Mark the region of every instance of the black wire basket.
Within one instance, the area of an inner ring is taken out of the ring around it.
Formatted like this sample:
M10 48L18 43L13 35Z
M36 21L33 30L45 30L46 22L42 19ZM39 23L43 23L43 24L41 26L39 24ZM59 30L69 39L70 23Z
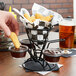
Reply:
M33 45L32 49L29 49L28 52L30 54L30 58L28 59L26 59L28 60L24 62L23 65L24 68L29 71L40 71L49 70L55 67L56 66L51 66L50 68L50 66L44 59L42 55L43 55L43 50L45 47L47 42L47 38L49 33L49 30L50 32L52 28L51 23L49 26L51 27L46 28L48 27L44 27L45 23L44 22L40 22L39 26L43 27L42 28L42 30L40 27L40 29L37 27L29 28L25 28L28 36L28 38L30 42L30 44L34 44Z
M31 45L32 43L33 47L32 48L28 50L28 52L30 56L30 58L26 60L23 64L24 69L26 69L28 71L46 71L53 70L57 70L58 68L57 64L50 64L46 61L45 60L43 56L43 50L45 49L47 42L51 43L52 41L48 41L48 36L50 31L51 31L53 27L50 23L48 26L49 27L45 27L44 28L45 24L44 22L40 22L39 25L40 26L43 28L37 27L29 28L25 28L26 30L27 35L30 42ZM59 38L58 40L54 40L53 42L57 41L56 42L58 41L59 43ZM49 45L48 43L48 45L47 48Z

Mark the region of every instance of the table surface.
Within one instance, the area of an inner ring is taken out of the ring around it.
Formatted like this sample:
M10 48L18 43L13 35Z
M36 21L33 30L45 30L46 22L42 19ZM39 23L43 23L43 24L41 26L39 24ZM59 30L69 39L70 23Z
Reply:
M4 52L0 52L0 76L44 76L35 72L24 72L26 71L22 68L18 66L21 65L24 61L25 60L28 58L28 53L25 58L17 59L12 58L12 57L9 51L5 52L7 51L2 51ZM63 64L63 67L60 68L59 71L53 72L51 72L45 75L46 76L76 76L76 56L72 56L72 57L65 58L61 57L59 61L60 64Z
M18 66L21 65L24 61L24 59L25 61L27 57L26 57L22 59L13 59L10 53L11 52L0 52L0 76L43 76L34 72L24 72L26 71L22 68ZM63 67L60 68L59 71L55 72L51 72L45 75L46 76L76 76L76 57L75 56L66 58L61 57L59 63L63 64Z

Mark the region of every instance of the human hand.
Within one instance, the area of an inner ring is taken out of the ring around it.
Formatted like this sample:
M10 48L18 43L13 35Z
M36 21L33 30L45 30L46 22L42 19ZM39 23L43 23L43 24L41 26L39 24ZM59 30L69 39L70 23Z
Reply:
M10 36L11 32L15 32L18 36L19 30L19 26L17 21L12 14L12 13L4 11L0 11L0 30L1 28L4 32L6 36Z

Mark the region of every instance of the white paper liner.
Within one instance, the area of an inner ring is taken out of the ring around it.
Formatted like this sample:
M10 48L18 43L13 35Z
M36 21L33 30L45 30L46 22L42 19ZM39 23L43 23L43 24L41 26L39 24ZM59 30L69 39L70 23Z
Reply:
M43 16L47 16L52 15L54 16L52 21L52 25L56 25L57 24L62 20L63 20L63 17L59 14L58 13L48 9L36 3L34 3L32 9L32 15L36 15L34 14L39 13L43 15Z
M39 13L44 16L54 15L53 16L53 20L52 18L51 24L54 25L58 24L62 19L63 21L63 17L59 14L58 13L48 9L36 3L34 3L32 7L32 13L33 17L36 13ZM34 23L34 26L36 26L40 24L38 23L42 20L39 19L35 19L37 20L33 22L32 23L24 17L25 12L26 13L30 16L29 11L28 13L27 9L23 8L22 7L20 11L19 11L15 8L12 9L21 16L20 19L22 23L23 21L24 26L28 28L34 28L30 25L26 26L26 22L32 24ZM46 23L47 23L47 21L43 21Z

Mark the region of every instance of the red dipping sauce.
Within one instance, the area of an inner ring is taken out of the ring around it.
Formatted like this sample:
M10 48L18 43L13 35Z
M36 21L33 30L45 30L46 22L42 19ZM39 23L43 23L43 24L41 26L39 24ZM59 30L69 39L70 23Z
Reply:
M16 47L11 47L10 50L12 57L19 58L27 56L26 55L27 50L28 52L28 47L23 45L24 46L21 45L19 49L14 48Z

